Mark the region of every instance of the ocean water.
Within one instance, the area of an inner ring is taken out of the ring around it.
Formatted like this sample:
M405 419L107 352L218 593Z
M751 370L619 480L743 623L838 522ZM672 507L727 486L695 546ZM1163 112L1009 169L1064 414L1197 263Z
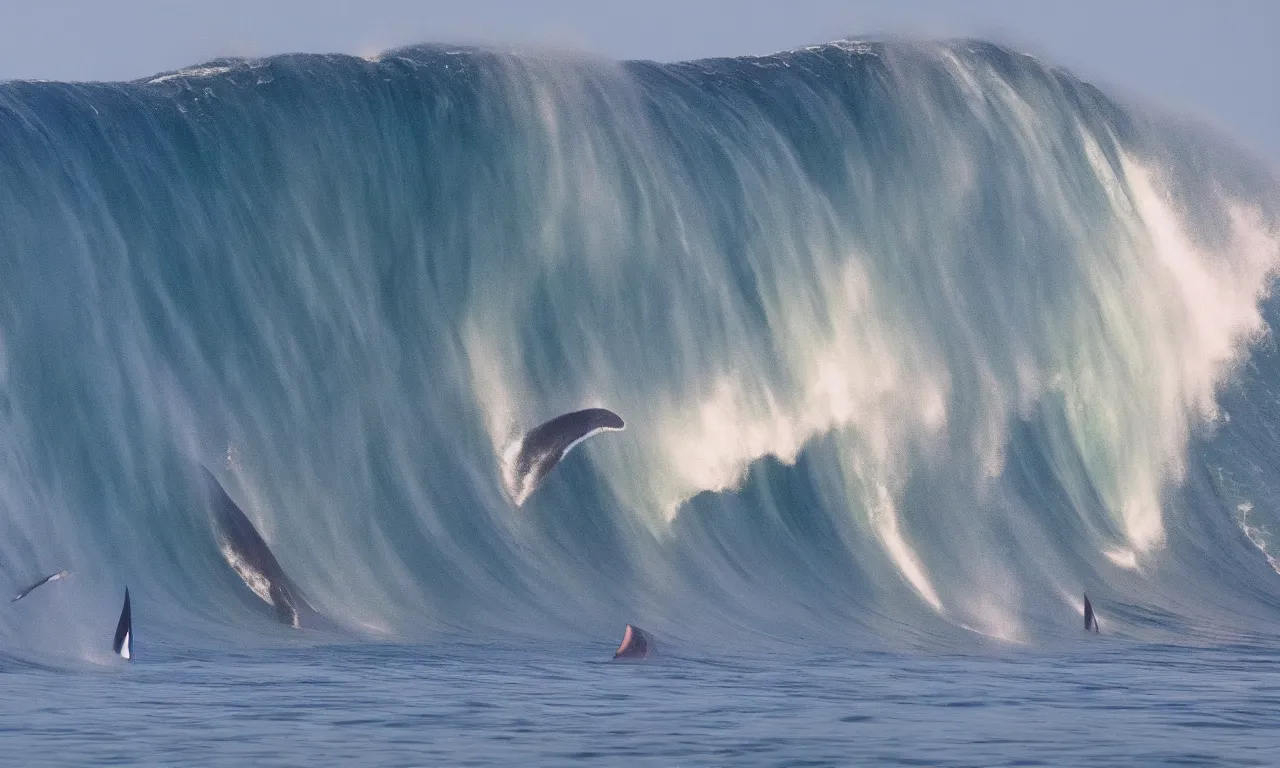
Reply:
M922 655L828 649L772 654L670 656L640 664L608 664L607 648L455 642L426 645L338 645L306 649L194 654L162 649L127 668L59 670L7 666L0 712L7 765L511 765L633 764L647 766L697 765L1080 766L1275 766L1280 718L1280 655L1273 645L1233 645L1211 648L1101 641L1048 653L1020 651Z
M129 83L0 82L0 585L13 592L58 569L71 574L0 608L0 764L225 764L1066 765L1280 765L1280 438L1277 270L1280 265L1280 188L1274 170L1195 121L1106 93L1045 62L984 42L842 42L768 56L664 64L420 45L365 59L312 54L218 61ZM229 563L199 467L215 474L324 622L288 628ZM628 425L578 445L526 500L507 490L512 448L526 431L560 413L607 406ZM639 664L609 661L628 621L653 634L658 655ZM126 586L132 601L134 659L114 657L110 644ZM1101 633L1083 631L1083 594L1098 612Z

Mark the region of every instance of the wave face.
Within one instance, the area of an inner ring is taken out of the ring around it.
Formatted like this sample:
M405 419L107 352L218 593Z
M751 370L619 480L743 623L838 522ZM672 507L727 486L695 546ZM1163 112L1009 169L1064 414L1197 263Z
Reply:
M127 84L0 84L0 576L15 585L64 567L73 577L0 614L0 644L37 653L100 657L125 583L134 595L139 643L303 642L319 635L282 628L221 557L197 469L208 465L339 635L423 639L450 632L615 638L625 622L641 623L663 641L720 648L740 637L951 647L988 641L1048 643L1081 633L1081 592L1090 593L1104 632L1141 638L1238 637L1280 625L1280 359L1268 331L1280 308L1269 296L1280 253L1276 180L1250 158L1186 122L1118 102L1060 70L985 43L840 43L775 56L669 64L584 60L419 46L376 59L303 55L220 62ZM630 427L576 448L519 510L503 494L501 458L522 432L558 414L595 405L616 410Z

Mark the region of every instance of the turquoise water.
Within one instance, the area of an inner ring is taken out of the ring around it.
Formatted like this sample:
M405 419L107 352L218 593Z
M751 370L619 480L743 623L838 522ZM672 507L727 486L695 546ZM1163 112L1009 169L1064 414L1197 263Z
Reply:
M467 763L838 764L1275 764L1274 639L1280 631L1280 360L1271 330L1279 318L1280 190L1273 171L1196 122L1110 95L1049 64L984 42L842 42L768 56L664 64L421 46L367 58L312 55L218 61L129 83L0 82L0 587L16 591L62 568L72 574L0 609L0 762L463 764ZM218 535L199 466L209 467L323 622L288 628L237 572ZM628 425L577 446L523 504L505 490L513 443L540 422L585 407L608 407ZM661 655L647 664L606 664L627 622L654 633ZM136 658L127 666L109 653L124 587L131 593ZM1083 593L1099 611L1101 636L1082 632Z

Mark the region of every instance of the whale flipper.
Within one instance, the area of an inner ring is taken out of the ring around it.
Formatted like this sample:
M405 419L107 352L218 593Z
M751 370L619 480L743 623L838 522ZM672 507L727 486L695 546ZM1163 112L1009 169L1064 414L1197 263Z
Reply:
M16 602L29 594L36 589L46 584L60 579L69 575L69 571L63 570L45 577L37 581L19 592L16 596L12 598L11 602Z
M575 445L602 431L619 431L625 428L625 422L615 413L605 408L591 408L561 415L534 428L508 450L504 472L507 490L516 506L520 506L536 490L543 480Z
M1097 618L1093 608L1086 594L1084 596L1084 627L1086 631L1092 631L1096 633L1100 632L1098 625Z
M627 623L621 644L614 654L614 659L643 659L648 657L653 649L653 643L651 637L644 630Z
M131 660L133 654L132 647L131 607L128 588L126 588L123 608L118 622L113 641L113 651L124 659Z
M247 517L226 492L213 474L202 466L214 515L219 546L227 562L253 592L272 607L281 622L295 628L314 623L318 615L295 584L286 575L271 551Z

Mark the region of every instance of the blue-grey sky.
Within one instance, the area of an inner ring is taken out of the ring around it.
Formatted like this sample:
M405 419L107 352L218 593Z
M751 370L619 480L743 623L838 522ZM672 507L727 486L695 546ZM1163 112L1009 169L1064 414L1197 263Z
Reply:
M803 0L449 0L111 0L0 0L0 79L130 79L227 55L253 56L294 51L368 53L414 42L463 42L496 45L536 45L585 51L614 58L682 59L714 55L761 54L851 35L977 36L997 40L1067 66L1087 79L1207 118L1280 166L1280 44L1280 0Z

